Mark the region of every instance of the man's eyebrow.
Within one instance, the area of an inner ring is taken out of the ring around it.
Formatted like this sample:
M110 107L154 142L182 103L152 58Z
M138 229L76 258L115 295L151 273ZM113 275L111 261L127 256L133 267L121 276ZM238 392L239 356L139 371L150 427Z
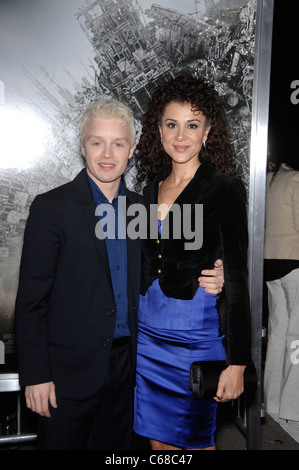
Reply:
M89 135L87 138L87 140L92 138L97 139L105 139L101 136L97 135ZM113 139L114 141L117 140L123 140L127 141L130 140L126 137L117 137Z

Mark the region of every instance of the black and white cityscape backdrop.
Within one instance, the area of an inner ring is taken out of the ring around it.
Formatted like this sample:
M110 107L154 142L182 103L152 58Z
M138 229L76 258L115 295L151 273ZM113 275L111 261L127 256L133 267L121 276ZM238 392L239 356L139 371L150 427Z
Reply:
M214 85L224 100L230 125L231 138L235 148L239 173L248 188L256 12L256 0L157 0L157 4L148 0L0 0L0 270L0 371L15 371L14 306L18 283L18 274L24 228L31 202L36 195L71 180L83 166L79 145L78 126L81 114L87 104L102 97L112 97L124 101L134 110L138 132L141 128L141 119L152 91L159 83L180 73L189 72L202 77ZM135 169L133 164L126 174L126 184L133 190Z

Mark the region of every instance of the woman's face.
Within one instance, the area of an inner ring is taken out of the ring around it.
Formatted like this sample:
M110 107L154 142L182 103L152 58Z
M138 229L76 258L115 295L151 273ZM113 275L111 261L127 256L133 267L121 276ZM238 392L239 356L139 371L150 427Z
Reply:
M170 102L165 108L159 127L160 134L163 142L164 149L174 162L182 164L198 159L198 155L202 147L203 143L207 138L211 126L207 124L207 117L199 111L193 112L189 103Z

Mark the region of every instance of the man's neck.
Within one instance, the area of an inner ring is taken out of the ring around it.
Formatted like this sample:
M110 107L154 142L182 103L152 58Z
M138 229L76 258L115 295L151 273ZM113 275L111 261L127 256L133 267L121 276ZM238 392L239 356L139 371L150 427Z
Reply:
M121 179L120 178L114 181L110 182L103 182L98 180L88 173L90 178L91 178L110 203L117 197L119 189Z
M112 184L110 183L106 185L106 183L100 185L96 183L99 188L111 204L116 197L117 197L120 183L120 180L117 185L109 186Z

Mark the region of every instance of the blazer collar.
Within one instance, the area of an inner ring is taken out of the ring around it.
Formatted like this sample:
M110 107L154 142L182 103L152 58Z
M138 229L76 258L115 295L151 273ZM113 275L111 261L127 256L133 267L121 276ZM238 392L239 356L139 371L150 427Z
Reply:
M204 158L202 161L193 178L182 192L181 194L183 197L186 193L193 192L197 192L203 190L206 186L219 172L215 166L209 158ZM151 203L157 203L158 188L160 182L167 178L171 172L171 164L163 168L157 175L154 180L149 183L144 189L144 195L147 200ZM199 188L199 182L201 182L201 186Z
M85 168L83 168L80 172L74 179L72 182L72 186L75 192L77 199L83 202L90 204L90 203L94 203L92 196L92 192L88 181Z
M208 180L212 178L218 170L217 170L215 166L207 156L206 158L202 159L198 168L194 175L194 179L203 178ZM159 182L165 179L171 172L172 166L173 165L169 164L161 170L158 174L155 179Z
M87 177L85 168L83 168L77 176L76 176L72 182L72 185L78 199L83 202L90 204L94 204L92 193L89 182ZM129 203L135 203L134 194L131 190L130 192L125 186L125 194L127 199Z

